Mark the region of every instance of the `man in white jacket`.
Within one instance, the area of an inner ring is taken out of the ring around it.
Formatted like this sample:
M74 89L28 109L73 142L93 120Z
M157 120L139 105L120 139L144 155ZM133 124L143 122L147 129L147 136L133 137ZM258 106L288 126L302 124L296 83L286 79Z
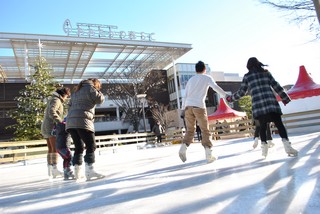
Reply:
M205 64L201 60L195 65L196 75L189 79L186 86L185 93L185 97L184 101L182 105L182 117L184 117L186 124L186 132L182 143L179 151L179 155L180 159L184 162L186 161L186 152L187 148L190 144L194 142L194 135L196 128L196 121L201 129L202 137L201 142L205 150L205 155L207 163L211 163L217 159L212 153L212 143L210 139L210 134L209 129L207 112L205 102L206 95L209 88L210 87L218 93L220 94L220 96L225 98L227 95L225 91L218 86L212 77L206 74L206 68Z

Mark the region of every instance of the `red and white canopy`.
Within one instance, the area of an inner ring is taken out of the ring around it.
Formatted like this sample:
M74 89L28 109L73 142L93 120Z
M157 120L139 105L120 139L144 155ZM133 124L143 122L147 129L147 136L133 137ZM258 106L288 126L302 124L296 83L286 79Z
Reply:
M304 98L308 97L319 96L320 94L320 85L315 83L312 78L307 72L304 66L300 66L298 79L297 80L295 84L291 89L287 91L288 94L292 100Z
M228 106L223 98L220 98L220 103L217 109L213 114L207 116L209 121L212 120L226 119L237 118L246 116L246 112L240 112L235 110Z

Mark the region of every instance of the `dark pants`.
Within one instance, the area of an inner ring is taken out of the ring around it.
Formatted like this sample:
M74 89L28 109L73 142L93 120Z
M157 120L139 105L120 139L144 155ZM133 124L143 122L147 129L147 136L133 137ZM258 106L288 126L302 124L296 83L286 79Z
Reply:
M260 131L261 129L260 124L258 120L255 120L255 129L254 138L256 138L260 137ZM271 128L270 125L271 125L268 121L267 125L266 134L266 139L268 140L272 140Z
M73 165L82 165L82 158L84 150L85 149L86 149L86 153L84 157L85 162L90 164L95 162L95 155L94 153L96 149L95 136L94 132L89 131L84 129L68 129L68 131L71 135L75 148L73 160Z
M266 142L267 138L267 124L270 122L274 122L274 123L278 130L281 137L282 138L288 139L288 137L286 129L283 124L281 117L281 115L276 113L268 113L270 114L263 115L257 118L259 120L260 126L260 134L261 142Z
M158 134L160 135L157 135L157 143L161 143L162 141L162 134Z
M69 168L71 165L72 156L70 148L71 142L71 137L69 133L65 131L65 124L60 123L56 125L56 149L60 156L62 157L63 161L63 168Z

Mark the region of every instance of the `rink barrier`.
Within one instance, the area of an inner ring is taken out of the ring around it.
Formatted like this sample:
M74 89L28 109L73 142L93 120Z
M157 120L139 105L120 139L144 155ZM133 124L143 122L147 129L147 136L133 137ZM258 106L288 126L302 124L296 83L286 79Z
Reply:
M156 147L156 136L152 133L133 133L129 134L122 134L110 135L96 136L97 153L100 154L106 151L110 151L114 153L120 150L143 149ZM40 158L45 158L47 155L47 146L45 140L33 140L31 141L20 141L0 142L0 163L13 163L23 161L26 165L28 160ZM282 116L284 124L288 131L289 132L305 132L320 131L320 110L312 110L303 112L288 114ZM230 122L226 124L210 124L209 128L212 135L212 139L240 138L253 136L254 128L250 119L246 120L242 120ZM163 145L159 146L181 143L185 132L185 129L177 129L173 130L168 130L162 138ZM277 132L277 128L272 128L272 132ZM222 129L215 129L218 127L222 127ZM73 149L73 144L70 148Z
M316 131L320 130L320 110L312 110L308 111L293 113L282 115L282 118L284 125L289 133L309 132ZM240 120L226 123L218 124L210 124L209 129L212 135L212 140L225 139L246 137L253 137L255 128L252 124L252 119L246 119L244 120ZM276 127L272 127L272 132L277 133Z
M14 163L23 161L26 166L28 160L40 158L46 158L48 150L46 140L34 140L30 141L18 141L0 142L0 163ZM152 133L132 133L130 134L124 134L96 136L97 155L102 153L100 152L107 151L111 151L114 153L119 150L132 149L141 149L149 147L153 147L155 143L155 135ZM71 150L75 147L72 143Z

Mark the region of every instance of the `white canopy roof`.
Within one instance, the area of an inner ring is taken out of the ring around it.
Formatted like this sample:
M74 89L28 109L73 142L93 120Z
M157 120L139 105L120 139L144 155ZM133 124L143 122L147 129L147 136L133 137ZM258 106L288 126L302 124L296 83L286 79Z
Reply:
M66 83L72 83L80 80L89 78L110 79L130 79L127 74L132 71L142 73L146 73L151 70L156 69L163 69L171 63L192 49L191 44L171 43L148 41L100 38L88 38L73 36L66 36L35 34L0 33L0 64L2 67L3 73L6 77L6 82L25 82L28 75L34 71L32 68L36 58L40 55L46 58L47 62L53 67L53 75L56 80L62 80Z

